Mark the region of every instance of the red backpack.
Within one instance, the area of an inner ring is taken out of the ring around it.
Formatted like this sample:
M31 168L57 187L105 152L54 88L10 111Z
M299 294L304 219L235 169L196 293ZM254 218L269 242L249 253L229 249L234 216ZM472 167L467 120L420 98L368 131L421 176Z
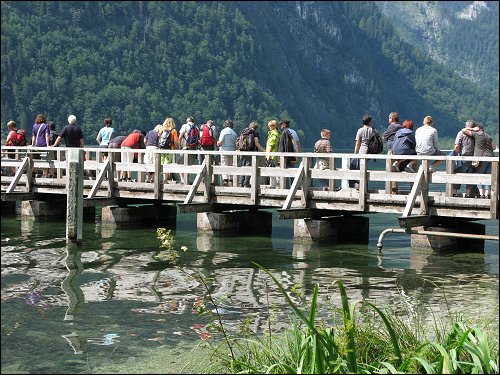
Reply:
M207 124L203 124L201 127L202 135L200 139L200 145L203 147L213 146L215 142L213 135L212 127Z
M27 131L24 129L18 129L16 134L16 138L12 139L12 146L26 146L27 142Z

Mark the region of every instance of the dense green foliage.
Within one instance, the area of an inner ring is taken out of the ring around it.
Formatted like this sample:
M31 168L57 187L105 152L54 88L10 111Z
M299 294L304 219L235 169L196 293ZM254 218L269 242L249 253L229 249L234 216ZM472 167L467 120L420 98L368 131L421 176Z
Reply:
M423 117L430 114L435 118L441 138L453 138L466 119L471 117L484 123L491 134L498 134L498 79L494 91L459 77L453 70L428 59L425 53L402 40L387 17L383 16L373 2L324 2L302 3L274 2L63 2L20 2L2 1L1 112L3 138L7 120L15 119L21 127L30 129L37 113L43 113L62 128L69 114L75 114L89 144L92 144L105 116L112 116L117 134L126 134L135 128L149 130L169 116L174 118L179 127L192 114L200 124L210 118L220 127L225 118L233 118L237 131L256 119L262 126L271 118L289 117L301 136L303 146L310 147L318 139L321 128L331 128L334 148L352 147L356 130L364 113L371 113L379 130L387 127L387 113L395 111L419 125ZM481 22L498 23L498 6L496 20L491 16ZM454 33L465 34L465 30L456 29Z

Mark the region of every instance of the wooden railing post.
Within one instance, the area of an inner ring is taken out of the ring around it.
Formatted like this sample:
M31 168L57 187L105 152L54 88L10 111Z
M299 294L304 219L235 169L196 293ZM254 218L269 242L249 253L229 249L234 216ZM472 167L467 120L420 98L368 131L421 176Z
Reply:
M367 173L368 159L364 158L360 158L360 170L359 193L359 207L360 211L365 211L366 209L366 203L368 187L368 175Z
M161 188L163 180L163 168L161 162L161 153L154 153L154 195L155 199L161 199L161 192L162 192Z
M67 156L67 170L68 172L66 185L67 197L66 230L66 239L81 245L82 238L83 216L83 183L84 161L84 150L79 148L74 149L69 149Z

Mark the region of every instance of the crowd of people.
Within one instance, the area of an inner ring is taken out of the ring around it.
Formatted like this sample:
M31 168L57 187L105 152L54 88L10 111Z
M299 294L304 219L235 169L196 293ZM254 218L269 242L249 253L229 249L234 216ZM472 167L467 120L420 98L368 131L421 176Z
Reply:
M277 167L280 158L269 153L276 152L292 153L301 151L300 139L296 131L290 127L290 121L286 119L279 120L273 119L268 122L267 140L263 145L259 132L259 124L253 120L239 135L233 130L233 123L230 118L225 121L219 135L215 123L212 119L205 122L198 127L193 116L189 116L178 132L173 118L167 117L162 124L158 124L147 132L135 128L129 135L116 135L111 117L106 117L95 139L100 149L119 148L123 151L115 156L115 160L127 163L137 162L137 149L146 149L144 162L153 164L155 151L164 149L173 150L236 151L259 151L265 152L266 167ZM438 133L431 116L425 116L421 126L414 130L415 125L411 119L406 119L400 124L399 113L391 112L388 118L389 125L382 135L389 155L444 155L439 146ZM38 147L59 146L63 140L66 147L84 147L84 137L75 115L68 116L68 124L57 134L55 122L48 122L43 114L38 114L35 119L31 134L31 139L22 141L23 134L13 120L7 123L9 131L6 140L6 146L25 145ZM472 120L467 120L464 128L458 131L451 155L476 156L494 156L494 144L491 137L485 131L483 125ZM354 154L369 154L369 143L375 132L372 126L372 118L368 113L361 118L362 126L356 131L354 150ZM480 161L479 157L477 161L463 161L456 163L455 173L491 173L491 162ZM330 141L331 133L330 129L321 129L320 138L314 145L314 153L333 153L333 147ZM417 160L403 160L399 158L392 163L393 171L414 173ZM238 166L252 166L252 157L243 152L238 154ZM182 175L165 173L163 177L163 183L173 182L184 183ZM329 169L329 158L317 157L314 167L321 170ZM233 155L221 154L220 161L221 166L233 166ZM490 186L478 184L478 197L490 197ZM250 187L250 176L239 175L237 182L238 187ZM169 164L173 162L173 153L161 153L160 164ZM297 160L294 156L284 158L285 168L293 167ZM119 181L132 181L130 171L124 170L119 177ZM233 186L232 175L224 174L222 184L226 186ZM269 188L276 188L279 181L278 177L269 177ZM464 197L473 197L473 185L466 185ZM443 160L434 160L428 170L432 173ZM328 180L320 179L319 184L323 190L328 190ZM41 171L41 177L52 177L52 170L46 169ZM188 156L188 164L194 164L197 155L191 152ZM453 185L454 196L459 196L460 185ZM184 155L177 155L176 163L184 164ZM146 182L153 182L154 173L147 173ZM398 186L394 181L391 185L392 192L398 193ZM101 162L105 161L108 156L106 152L101 152ZM40 154L34 154L33 158L40 158ZM289 187L289 181L285 181L285 187Z

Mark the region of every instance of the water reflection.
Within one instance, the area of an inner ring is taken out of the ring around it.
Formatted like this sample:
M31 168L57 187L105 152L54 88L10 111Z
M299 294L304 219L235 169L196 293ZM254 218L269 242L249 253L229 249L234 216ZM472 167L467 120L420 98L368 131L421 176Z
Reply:
M64 315L65 326L73 332L61 336L69 343L75 354L82 354L85 349L85 344L87 340L75 331L78 328L74 326L75 322L75 315L85 302L85 297L78 282L78 276L83 272L83 265L81 261L81 254L80 247L73 244L68 244L66 250L65 266L68 271L68 275L64 279L61 284L61 288L64 292L68 300L68 307Z
M320 285L319 298L320 316L327 316L331 305L340 306L340 298L335 280L343 280L351 301L364 299L402 311L422 312L429 316L433 314L446 315L451 311L464 311L464 301L472 301L478 317L498 312L498 254L437 254L407 247L408 237L391 237L380 256L373 245L334 245L295 241L288 236L294 231L281 222L272 237L244 236L225 237L193 232L191 227L184 223L173 231L177 250L186 245L188 251L179 251L179 268L157 258L159 251L155 230L129 228L125 229L90 224L84 228L86 241L79 247L65 242L63 224L40 223L29 220L14 221L8 219L2 222L2 327L2 369L19 362L27 372L64 372L63 360L71 364L75 354L86 354L85 358L101 358L105 361L113 361L137 355L144 347L174 346L183 341L195 342L207 338L207 318L197 314L197 309L203 302L209 310L216 309L206 299L207 291L200 278L205 280L228 330L238 331L244 319L249 319L251 330L258 333L266 331L270 316L276 321L275 330L289 328L290 311L284 298L267 274L251 263L256 262L269 269L289 293L295 303L308 309L314 285ZM76 366L70 372L87 372L87 362L82 367ZM45 367L32 361L33 357L44 358ZM376 242L380 231L376 227L372 241ZM111 359L107 348L116 351ZM63 337L57 343L53 343L53 337ZM42 316L44 324L38 324Z

